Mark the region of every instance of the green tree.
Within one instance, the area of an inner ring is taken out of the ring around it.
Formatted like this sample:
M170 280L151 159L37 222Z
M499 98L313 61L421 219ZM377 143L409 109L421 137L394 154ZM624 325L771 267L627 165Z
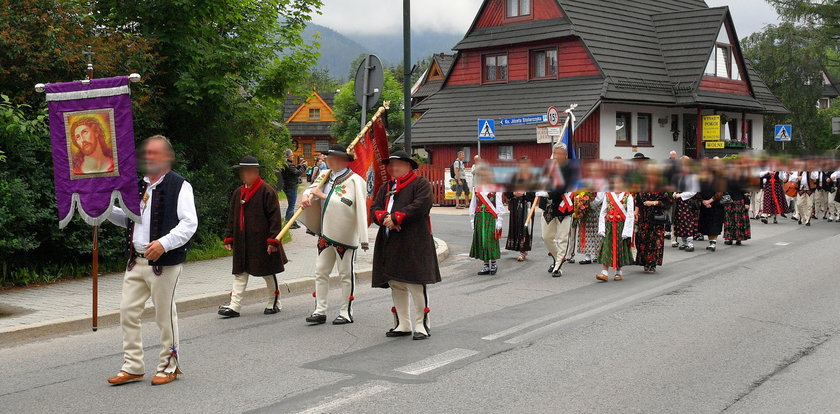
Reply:
M840 39L840 3L836 0L767 0L773 6L774 6L781 16L788 21L801 23L809 26L822 28L820 29L827 37L836 40Z
M361 115L361 107L357 104L355 96L355 82L352 80L342 86L335 98L334 109L337 120L333 127L333 134L341 144L349 144L362 128L360 121ZM396 81L391 70L385 70L384 75L384 87L380 98L373 110L368 111L368 121L377 108L385 101L391 101L391 106L387 116L387 127L388 137L392 141L401 135L404 129L403 112L401 108L403 95L402 90L402 85Z
M823 88L821 71L824 65L825 51L825 44L813 29L788 23L783 23L777 26L767 26L762 32L756 33L743 40L742 44L746 55L771 90L792 113L786 115L765 117L765 148L779 149L780 145L773 140L774 133L772 129L775 124L791 123L794 128L793 143L786 148L810 152L826 149L821 143L820 134L824 129L817 112L816 103L819 99Z

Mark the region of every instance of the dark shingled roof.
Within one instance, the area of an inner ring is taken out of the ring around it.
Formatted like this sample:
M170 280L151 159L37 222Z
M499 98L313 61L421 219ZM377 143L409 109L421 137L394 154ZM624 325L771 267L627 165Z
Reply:
M823 73L828 80L828 83L825 83L823 90L822 97L832 99L840 96L840 88L838 88L838 83L832 75L827 71L823 71Z
M416 109L425 112L412 128L412 134L422 138L422 144L465 142L474 142L477 138L477 119L498 119L533 114L543 114L549 106L566 107L576 102L579 106L576 111L580 119L590 112L598 101L603 82L602 76L590 76L563 79L555 81L523 82L512 82L505 84L452 86L444 89L420 103ZM498 142L535 141L536 134L534 125L518 126L501 126L497 124L496 130ZM511 102L516 102L516 107L512 107Z
M513 82L501 85L446 86L417 105L418 112L425 112L413 127L416 143L470 142L475 140L476 118L496 118L543 113L547 106L579 103L578 120L583 121L590 110L602 102L683 107L701 106L714 109L745 110L755 113L788 113L786 109L772 93L748 62L742 77L751 86L752 95L741 95L699 90L699 84L721 26L732 20L727 7L709 8L703 0L556 0L566 14L564 18L510 24L485 28L475 28L478 16L464 39L453 48L460 51L525 43L574 36L579 37L601 70L603 76L575 77L549 81ZM534 140L534 127L502 127L498 140ZM489 0L485 0L478 14L485 9Z
M289 131L292 136L331 136L333 122L294 122L286 124ZM304 103L302 97L298 96L288 95L284 103L284 107L283 120L284 122ZM334 102L335 92L318 92L319 96L324 100L326 104L332 108Z
M413 98L424 98L432 95L441 89L444 83L444 80L431 80L433 81L428 81L419 87L412 95ZM454 63L456 55L452 54L445 54L441 53L439 54L434 54L433 59L437 64L440 69L445 79L448 75ZM428 76L428 69L427 71L423 76Z
M490 47L566 37L572 34L570 21L566 18L558 18L548 20L530 21L476 29L469 33L466 37L453 47L453 50L461 50Z

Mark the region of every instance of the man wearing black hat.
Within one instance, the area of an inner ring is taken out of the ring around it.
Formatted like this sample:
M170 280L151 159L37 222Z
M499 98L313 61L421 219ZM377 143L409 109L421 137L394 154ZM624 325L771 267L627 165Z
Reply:
M390 180L380 188L369 212L380 227L374 249L372 286L376 288L391 288L393 303L392 311L395 321L395 327L385 334L389 337L412 336L412 324L409 315L409 295L413 301L413 339L420 340L430 337L429 311L427 286L441 281L434 241L432 235L429 215L432 204L432 186L426 178L418 176L414 171L419 165L403 151L398 151L381 161L386 164Z
M246 155L239 164L235 166L243 183L232 195L224 243L226 249L233 252L233 270L234 280L228 305L219 307L218 314L228 318L240 316L242 296L247 286L249 275L264 277L266 284L266 292L269 299L263 314L277 314L282 307L279 297L280 293L276 273L284 272L284 265L287 261L281 242L275 238L282 228L282 223L277 193L270 185L266 185L260 175L261 166L256 158Z
M332 323L336 325L353 323L352 303L354 299L355 283L354 263L356 250L360 247L364 250L368 250L367 186L364 179L348 168L348 163L354 159L342 145L333 145L325 156L329 172L324 173L304 192L301 207L305 209L300 219L310 232L318 235L318 254L315 265L315 291L316 307L314 313L305 319L309 324L322 324L326 322L328 306L329 279L332 269L337 267L342 291L342 305L338 316Z

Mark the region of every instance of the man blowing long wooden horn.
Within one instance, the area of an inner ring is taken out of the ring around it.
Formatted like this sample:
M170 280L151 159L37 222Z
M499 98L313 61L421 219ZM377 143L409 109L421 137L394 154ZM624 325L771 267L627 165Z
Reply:
M316 309L305 321L311 324L324 324L327 318L329 283L330 272L336 266L339 274L342 293L342 305L337 318L333 321L333 325L353 324L352 303L354 299L355 281L354 263L356 250L360 247L364 250L368 249L367 187L364 179L348 168L348 163L354 159L342 145L333 145L327 153L326 161L330 171L322 190L318 181L305 191L301 207L305 209L301 219L309 231L318 235L318 254L315 265L315 289ZM310 200L310 193L315 197Z
M429 308L427 286L441 281L434 240L431 233L430 210L432 206L432 188L427 178L418 176L414 171L419 165L404 151L396 151L388 158L383 160L391 179L380 188L369 212L380 227L374 247L372 286L376 288L391 288L394 305L392 309L396 325L386 333L386 337L412 336L412 320L409 316L409 296L413 302L413 340L422 340L430 337Z

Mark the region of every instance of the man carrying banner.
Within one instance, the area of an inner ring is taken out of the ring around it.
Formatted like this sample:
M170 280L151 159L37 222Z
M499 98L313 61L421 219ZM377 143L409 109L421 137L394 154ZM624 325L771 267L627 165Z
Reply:
M261 166L254 156L246 156L233 168L238 169L243 185L234 192L231 199L228 222L225 235L224 244L226 249L233 251L233 272L234 278L229 305L220 307L218 311L219 315L229 318L240 316L242 296L247 286L249 275L263 277L266 283L267 304L264 310L265 315L278 313L282 307L276 274L284 271L284 265L287 261L281 242L274 238L283 227L277 193L270 185L265 184L260 175Z
M336 266L339 274L342 293L342 305L338 316L332 323L336 325L353 323L351 304L354 299L355 282L354 263L356 250L360 247L364 250L368 249L367 187L364 179L347 167L353 158L342 145L333 145L327 153L328 178L323 175L304 192L301 207L305 209L302 216L302 221L309 231L318 235L318 254L315 265L315 288L316 308L312 315L306 318L306 322L313 324L322 324L326 322L328 306L329 278L331 272ZM322 190L322 180L327 180Z
M547 271L554 277L562 277L562 266L571 250L569 244L572 228L574 208L573 192L566 192L567 187L566 183L575 182L577 175L569 163L566 144L559 143L554 146L552 164L550 174L560 174L562 178L561 185L546 191L537 192L537 196L541 197L540 206L544 212L543 217L545 221L542 227L542 236L549 254L552 258L552 263Z
M430 336L429 309L427 286L441 281L434 241L431 232L430 212L432 205L432 186L426 178L418 176L414 171L419 166L405 151L396 151L388 158L383 160L392 179L381 186L369 213L379 227L374 250L372 284L374 288L391 288L395 326L386 333L386 337L399 337L412 335L412 322L410 318L409 295L413 303L413 340L423 340Z
M192 187L183 177L170 170L175 154L169 139L157 134L147 139L141 149L145 162L145 176L140 184L142 224L135 225L120 208L114 207L109 219L114 224L128 228L128 264L123 283L120 319L123 335L124 363L119 373L107 381L114 386L141 380L144 374L143 349L141 331L141 315L150 296L155 306L155 318L160 332L161 350L156 374L151 381L152 385L160 385L172 382L180 372L178 361L178 345L179 339L177 313L174 297L175 289L187 252L188 243L196 231L198 223L195 207Z

